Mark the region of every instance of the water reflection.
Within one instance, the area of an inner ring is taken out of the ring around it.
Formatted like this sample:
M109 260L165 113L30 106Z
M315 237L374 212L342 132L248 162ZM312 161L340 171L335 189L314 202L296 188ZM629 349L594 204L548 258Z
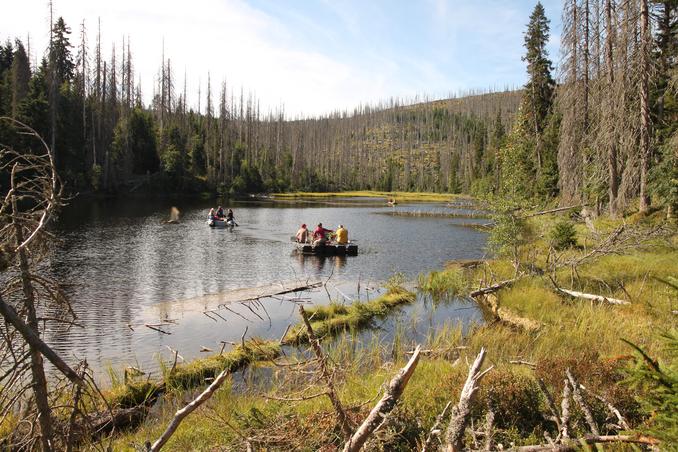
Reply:
M327 266L330 271L334 270L340 272L345 268L347 261L350 257L338 255L332 256L308 255L296 252L291 253L297 260L299 264L299 268L305 273L311 273L319 275L323 275Z

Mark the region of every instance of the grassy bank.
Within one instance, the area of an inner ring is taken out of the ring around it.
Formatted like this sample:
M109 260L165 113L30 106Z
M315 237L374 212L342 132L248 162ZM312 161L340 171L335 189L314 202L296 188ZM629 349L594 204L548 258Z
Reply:
M398 202L444 202L453 201L457 199L468 198L460 195L442 193L420 192L394 192L372 191L347 191L345 192L308 192L276 193L271 195L275 198L282 199L307 198L322 198L345 197L357 197L384 198L384 201L394 199Z
M281 352L279 343L252 338L241 344L235 345L231 351L195 360L190 362L177 364L173 367L164 366L162 380L153 381L143 378L131 379L122 383L114 382L114 386L103 394L112 408L128 408L140 405L156 399L158 395L171 391L184 390L190 390L201 386L210 381L218 374L225 369L234 372L254 363L262 361L267 361L277 358Z
M643 232L656 230L656 223L622 225L621 220L598 220L595 232L582 225L576 225L575 245L557 252L550 246L554 219L540 216L529 221L531 235L518 251L519 263L505 257L479 263L452 263L444 269L419 277L420 290L442 299L519 276L516 281L491 295L495 308L487 310L488 322L471 328L465 336L453 317L446 327L429 332L422 347L427 350L398 405L382 428L368 445L368 450L410 450L419 447L447 402L457 400L468 370L466 363L474 358L481 347L486 347L489 364L495 366L484 379L470 413L476 430L481 430L490 409L494 415L494 447L545 443L544 433L555 439L557 433L540 380L559 408L566 368L586 390L585 397L601 435L624 432L608 409L607 402L617 408L633 430L649 433L665 439L660 448L670 450L674 417L652 403L658 383L638 380L639 370L656 366L666 372L676 368L675 344L672 349L660 335L677 329L678 292L664 282L678 275L678 238L668 228L655 235ZM181 426L166 450L244 449L247 440L256 448L306 450L330 450L343 444L332 406L326 397L302 397L323 392L326 387L316 379L279 365L265 369L250 366L238 391L221 390L210 403ZM353 331L400 302L401 293L392 297L352 306L335 305L309 311L316 330L325 337L348 331L325 345L333 364L335 385L350 418L356 425L364 419L384 385L407 359L405 352L414 346L405 332L397 329L393 343L383 344L375 337L359 343ZM147 440L157 438L185 396L169 398L154 418L147 421L139 431L118 437L113 449L130 450ZM580 437L590 432L583 411L571 400L570 436ZM556 287L625 300L630 304L617 305L574 298L557 291ZM501 318L497 313L535 323L537 328L523 328ZM622 339L642 347L654 364L638 359L634 348ZM295 328L288 333L287 341L303 343L304 331ZM615 248L597 253L621 228ZM473 436L468 432L466 444L479 448L483 439L475 446ZM563 265L581 260L577 265Z
M370 301L364 302L356 301L348 305L336 303L332 303L326 306L319 306L306 310L312 327L317 337L324 338L334 336L343 332L351 332L371 323L375 317L387 315L392 309L400 305L413 302L417 295L399 286L393 286L388 288L386 293ZM308 342L308 335L305 326L300 323L293 327L285 337L285 343L296 345Z

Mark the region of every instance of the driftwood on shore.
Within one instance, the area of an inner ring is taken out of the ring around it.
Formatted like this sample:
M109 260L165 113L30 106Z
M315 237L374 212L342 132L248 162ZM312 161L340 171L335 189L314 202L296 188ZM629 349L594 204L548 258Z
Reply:
M371 411L365 420L346 443L343 449L344 452L356 452L361 449L371 434L385 421L387 416L395 407L398 400L405 388L414 372L419 360L420 348L418 345L409 361L393 378L389 384L384 395Z
M629 301L598 295L585 293L556 287L556 290L561 293L568 295L572 297L577 298L606 303L616 305L626 305L631 303Z

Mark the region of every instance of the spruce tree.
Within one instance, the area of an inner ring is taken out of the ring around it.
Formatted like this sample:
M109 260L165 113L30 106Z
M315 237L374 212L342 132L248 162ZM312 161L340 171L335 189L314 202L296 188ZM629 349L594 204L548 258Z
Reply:
M542 4L538 1L531 15L524 40L526 51L523 61L527 62L528 81L525 86L524 97L524 111L532 127L535 138L537 142L541 141L540 136L546 126L549 114L551 110L555 83L551 75L552 67L546 48L549 38L549 21L546 17ZM537 149L537 159L541 160L540 149Z
M28 93L31 73L29 58L25 49L21 41L17 39L11 69L12 96L11 113L12 117L16 118L19 114L20 105L26 97Z
M63 83L72 81L74 75L75 63L74 63L71 50L72 48L69 38L71 31L61 16L54 25L52 31L52 37L51 54L49 59L51 67L50 69L55 71L57 88Z
M533 197L549 197L557 192L557 175L553 164L556 160L556 150L553 144L554 139L545 139L545 133L551 120L555 83L551 75L552 65L545 47L549 38L549 21L546 17L543 6L538 1L531 15L524 40L526 51L523 61L527 62L528 80L524 88L520 107L512 130L506 139L499 154L500 165L499 172L501 176L499 187L502 195L517 201L525 201Z

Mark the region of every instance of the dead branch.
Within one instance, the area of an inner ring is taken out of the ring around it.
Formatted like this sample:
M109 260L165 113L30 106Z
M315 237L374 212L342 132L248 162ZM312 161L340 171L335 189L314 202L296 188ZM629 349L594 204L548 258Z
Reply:
M284 342L284 340L292 325L290 324L289 323L285 330L280 339L279 342L282 345Z
M390 412L394 409L398 400L405 388L415 370L419 360L419 354L420 347L417 346L414 353L408 362L392 379L384 395L371 411L367 417L349 440L344 446L343 452L356 452L361 449L369 437L387 417Z
M463 449L463 438L468 422L472 400L478 388L477 384L479 383L483 376L493 368L492 366L482 372L479 372L485 357L485 349L482 348L470 368L468 376L460 395L459 403L453 408L446 434L446 445L443 449L449 452L455 452Z
M182 421L196 409L211 397L219 388L222 385L229 373L229 370L223 370L209 386L198 397L181 409L177 411L174 417L159 439L155 441L149 450L155 452L160 450L172 436Z
M320 342L316 337L304 308L300 304L299 311L307 331L309 342L318 360L318 364L320 368L321 377L325 382L328 389L327 394L336 412L342 432L346 440L350 438L352 432L348 418L335 389L333 379L327 365L327 358L324 354L320 346Z
M594 393L581 384L579 384L579 387L593 397L605 404L607 408L610 412L612 414L616 417L619 422L619 426L626 430L630 430L630 427L621 414L619 410L606 399L599 395Z
M83 382L79 375L72 369L46 344L42 341L36 332L22 321L12 306L6 303L0 294L0 312L7 322L13 325L20 333L26 342L39 351L44 356L61 372L70 380L82 386Z
M144 326L148 328L159 332L166 335L171 335L172 333L165 331L150 324L144 324Z
M566 370L566 374L572 388L572 392L573 398L577 403L580 407L584 415L586 421L591 431L595 436L599 436L598 428L595 422L591 412L590 408L584 399L581 393L579 386L573 376L569 368Z
M432 446L434 438L436 438L440 435L441 431L440 426L444 420L446 416L448 410L452 403L450 400L446 405L441 413L437 416L435 421L429 432L429 433L423 446L421 452L427 452Z
M537 367L537 366L535 363L529 362L522 360L510 360L509 363L512 364L520 365L524 365L533 369Z
M486 423L485 438L484 451L490 451L494 449L493 438L494 440L494 433L493 431L495 415L491 405L489 406L486 415Z
M568 439L569 437L570 401L570 390L569 381L565 378L564 382L562 398L561 404L560 431L560 435L562 439Z
M550 420L556 424L557 430L560 434L561 429L560 417L556 408L553 398L545 384L543 379L539 378L537 381L540 389L546 401L547 406L552 416L546 418Z
M248 327L247 325L241 337L241 345L243 350L246 350L246 346L245 339L248 329Z

